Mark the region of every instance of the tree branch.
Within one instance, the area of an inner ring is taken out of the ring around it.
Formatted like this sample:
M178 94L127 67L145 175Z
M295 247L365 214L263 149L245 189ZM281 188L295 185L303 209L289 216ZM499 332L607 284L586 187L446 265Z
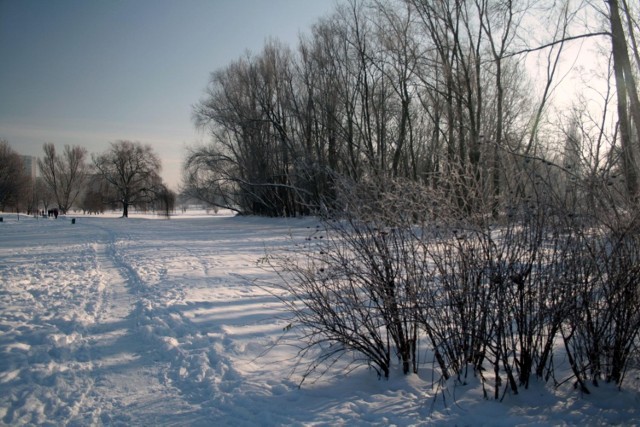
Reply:
M506 58L515 56L534 52L545 49L564 42L594 37L606 36L610 37L611 33L607 31L602 31L600 32L590 33L573 36L565 37L561 39L552 41L552 42L533 48L525 49L505 54L500 57L502 58Z

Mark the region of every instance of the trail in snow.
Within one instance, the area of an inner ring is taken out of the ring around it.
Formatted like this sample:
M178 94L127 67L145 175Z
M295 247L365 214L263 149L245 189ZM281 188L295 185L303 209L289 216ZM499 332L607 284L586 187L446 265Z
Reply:
M161 356L151 342L145 339L144 332L141 328L140 313L144 294L141 290L142 282L140 278L132 268L124 262L117 252L115 236L109 232L107 242L96 245L97 270L101 272L105 285L104 309L99 312L94 325L88 332L91 337L91 358L95 364L93 375L95 383L89 398L88 407L100 412L100 422L107 423L121 422L137 424L183 423L193 421L196 410L183 399L179 391L162 381L166 364L160 363ZM93 422L97 414L93 414Z
M194 409L183 401L178 390L161 381L166 364L158 363L160 357L151 343L144 339L140 325L141 281L135 273L117 254L117 238L113 232L93 228L90 241L82 244L65 244L56 238L65 231L56 224L47 224L40 229L45 233L38 237L36 251L25 247L14 257L5 257L2 292L2 336L0 344L4 354L0 367L2 421L7 424L40 424L56 420L84 425L100 423L107 424L131 423L180 422L186 414L192 421Z

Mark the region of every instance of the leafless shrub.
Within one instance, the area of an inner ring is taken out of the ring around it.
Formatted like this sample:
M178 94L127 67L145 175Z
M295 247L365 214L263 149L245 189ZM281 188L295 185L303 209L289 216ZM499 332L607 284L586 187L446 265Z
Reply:
M555 192L539 183L523 182L522 187L532 189L530 194L510 200L497 218L492 213L493 206L468 217L463 210L441 193L415 183L395 179L382 182L355 183L342 181L337 190L340 209L328 211L315 235L291 254L270 254L271 265L281 276L276 288L293 316L292 325L299 330L304 356L314 347L321 350L315 362L334 361L346 353L356 354L354 361L371 364L381 376L388 377L396 356L405 374L420 369L419 350L421 341L432 356L437 375L443 380L454 378L463 384L470 373L481 378L487 396L498 399L507 392L516 393L529 387L532 377L561 384L553 364L558 341L563 344L577 384L587 392L586 382L603 380L621 384L640 331L639 299L640 247L635 216L618 212L587 211L574 197L569 208ZM586 193L584 200L594 197Z
M637 308L640 302L640 242L638 238L638 219L636 214L629 214L626 219L607 226L600 224L589 232L581 229L573 251L583 254L567 267L566 273L575 284L575 302L563 329L563 337L577 383L583 391L588 392L587 382L597 386L601 379L621 386L640 330L640 314Z

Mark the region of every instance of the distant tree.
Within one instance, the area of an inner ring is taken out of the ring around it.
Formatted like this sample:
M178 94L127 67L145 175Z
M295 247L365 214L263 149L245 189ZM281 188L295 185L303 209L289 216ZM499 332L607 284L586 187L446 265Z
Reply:
M10 205L19 203L20 195L28 188L30 179L24 172L24 168L22 160L19 154L14 151L6 140L0 139L0 208Z
M36 183L35 188L38 206L41 204L44 210L48 211L50 206L54 203L55 197L53 193L50 188L42 177L36 177Z
M165 216L169 219L171 212L175 211L176 198L176 194L164 184L160 183L154 190L155 194L155 204L158 210Z
M161 168L161 161L150 145L144 145L139 142L124 141L122 140L111 143L111 147L102 154L93 156L93 162L99 175L115 190L116 201L122 204L123 212L123 217L128 217L129 206L134 205L145 204L155 199L155 190L159 177L158 173Z
M79 205L84 213L94 214L103 213L106 205L105 201L116 199L115 193L112 186L103 179L101 175L93 174L88 177L86 187Z
M59 208L64 214L69 210L82 190L88 174L88 166L86 162L87 154L87 150L82 147L65 145L63 153L58 156L54 145L50 143L43 144L44 158L38 160L38 165L44 181L54 195Z
M85 194L80 204L80 206L84 213L95 214L104 212L104 206L102 194L98 192L93 190L88 190Z

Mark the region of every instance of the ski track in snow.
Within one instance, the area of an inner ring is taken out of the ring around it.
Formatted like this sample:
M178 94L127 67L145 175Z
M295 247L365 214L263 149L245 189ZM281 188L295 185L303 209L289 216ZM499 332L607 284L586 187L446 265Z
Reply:
M255 264L267 248L285 243L291 230L302 240L315 225L314 219L286 220L222 217L171 221L82 217L72 227L67 220L24 220L0 223L0 423L7 425L298 425L305 424L328 425L449 425L578 424L588 420L597 424L631 424L640 422L638 393L601 394L589 400L543 388L532 392L536 400L505 404L482 401L479 386L439 393L450 402L440 403L426 368L421 376L394 375L391 381L379 381L372 372L361 368L348 376L328 377L299 389L298 378L290 377L295 349L276 347L265 353L281 335L286 322L280 319L277 300L252 284L252 278L266 276Z

